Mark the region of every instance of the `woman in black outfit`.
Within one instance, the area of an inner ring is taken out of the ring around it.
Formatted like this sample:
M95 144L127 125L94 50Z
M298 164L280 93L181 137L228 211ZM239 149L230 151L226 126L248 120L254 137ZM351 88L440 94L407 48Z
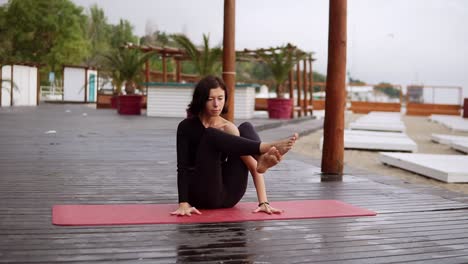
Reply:
M252 174L256 189L259 204L254 212L281 213L281 210L274 208L268 203L264 181L263 174L267 169L277 164L285 153L291 149L297 138L297 133L287 139L271 143L261 142L258 135L250 123L246 122L237 127L232 123L220 116L228 111L225 105L228 95L226 86L221 79L213 76L206 76L196 85L191 102L187 110L190 117L180 122L177 131L177 160L179 203L179 208L170 214L177 215L191 215L191 213L202 214L195 207L210 209L232 207L240 201L246 191L248 179L248 171Z

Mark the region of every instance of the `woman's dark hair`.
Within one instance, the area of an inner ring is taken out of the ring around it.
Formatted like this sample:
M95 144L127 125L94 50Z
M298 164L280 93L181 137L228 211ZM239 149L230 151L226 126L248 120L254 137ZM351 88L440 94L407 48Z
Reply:
M198 116L204 109L207 101L209 97L210 91L212 89L218 88L218 87L223 89L225 93L225 104L222 110L222 114L228 113L228 108L227 104L228 98L228 91L226 86L222 79L214 76L208 75L199 81L196 85L193 93L193 97L191 102L188 106L187 112L192 116Z

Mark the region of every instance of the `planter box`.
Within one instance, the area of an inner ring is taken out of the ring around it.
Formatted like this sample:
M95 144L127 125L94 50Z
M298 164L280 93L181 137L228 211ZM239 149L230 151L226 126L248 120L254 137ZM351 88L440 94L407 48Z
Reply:
M291 119L292 108L293 106L293 100L291 99L279 98L268 98L267 101L269 118L276 119Z
M121 95L119 96L118 97L118 101L117 105L118 113L122 115L140 115L141 113L142 101L142 96L140 95Z
M164 117L175 117L186 118L186 110L192 98L193 91L195 84L167 83L148 83L147 108L147 116ZM234 115L236 119L250 119L254 117L255 97L255 88L252 86L236 86L235 95Z

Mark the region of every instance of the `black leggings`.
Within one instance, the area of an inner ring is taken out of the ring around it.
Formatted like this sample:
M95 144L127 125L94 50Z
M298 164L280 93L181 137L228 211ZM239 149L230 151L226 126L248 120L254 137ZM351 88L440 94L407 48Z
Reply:
M247 187L248 177L248 168L241 159L240 156L260 154L260 138L250 123L246 122L239 126L240 137L229 134L214 128L207 128L201 139L197 152L195 170L190 177L189 198L189 203L193 206L201 208L229 208L238 203L245 193ZM222 154L227 154L227 161L221 160Z

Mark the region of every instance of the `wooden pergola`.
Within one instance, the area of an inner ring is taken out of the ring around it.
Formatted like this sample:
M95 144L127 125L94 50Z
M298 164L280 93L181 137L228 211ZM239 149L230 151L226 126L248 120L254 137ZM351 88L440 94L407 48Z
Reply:
M132 43L128 43L122 47L132 49L138 49L143 52L154 52L158 53L161 57L162 61L162 72L161 74L162 78L162 82L168 82L167 62L167 58L172 59L176 62L176 71L175 78L176 82L182 82L182 61L187 60L191 60L186 54L185 50L177 48L169 47L160 47L149 45L135 45ZM145 81L148 83L150 80L150 74L151 76L149 61L148 59L145 64ZM194 78L194 76L188 75L186 76L190 78Z
M294 99L294 87L296 87L297 93L296 105L291 117L294 117L294 112L297 112L299 117L305 116L313 114L313 106L312 108L313 100L312 94L313 84L313 79L312 62L316 60L312 56L313 53L308 53L301 50L289 43L283 47L274 47L266 49L262 48L254 50L245 49L236 53L241 57L236 60L254 60L261 61L261 60L257 53L260 52L271 53L284 48L294 50L300 55L306 55L304 59L300 60L296 65L296 72L292 68L289 73L288 80L289 98ZM260 102L259 104L259 110L263 110L266 106L266 100L263 101L255 99ZM302 61L303 67L301 71L301 63ZM296 80L294 77L294 73L296 73Z

